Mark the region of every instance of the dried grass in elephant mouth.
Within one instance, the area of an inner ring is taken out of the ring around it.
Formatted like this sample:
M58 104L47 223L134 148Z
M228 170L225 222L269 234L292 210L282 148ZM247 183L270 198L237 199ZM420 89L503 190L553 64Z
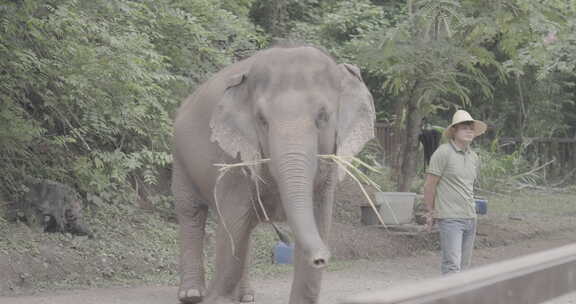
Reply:
M366 199L383 227L387 228L381 215L373 201L368 194L363 184L364 183L373 187L378 191L381 191L380 187L358 168L358 166L364 167L373 172L380 173L380 171L356 157L343 157L332 154L327 155L318 155L319 160L332 161L337 165L349 176L357 183ZM218 201L218 186L222 178L232 169L241 169L246 176L250 176L256 187L258 206L261 210L266 222L271 222L261 200L260 194L259 181L263 179L256 174L257 170L252 170L258 166L267 163L271 159L257 159L257 160L239 163L229 164L214 164L214 166L219 167L219 174L216 183L214 193L214 200L218 214L222 219ZM235 256L235 246L234 241L228 228L225 221L221 221L231 241L233 253ZM392 210L392 216L397 222L395 213ZM244 168L253 169L247 172ZM388 206L390 211L393 209Z

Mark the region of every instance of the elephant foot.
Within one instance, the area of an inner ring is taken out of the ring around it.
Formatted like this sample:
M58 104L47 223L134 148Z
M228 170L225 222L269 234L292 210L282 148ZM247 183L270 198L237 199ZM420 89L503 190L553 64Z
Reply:
M203 295L202 293L199 289L195 289L191 288L189 289L181 289L178 293L178 297L181 303L186 304L194 304L198 303L202 301Z
M246 278L244 278L241 283L238 290L237 291L238 301L241 303L254 303L255 301L255 295L254 297L255 292L250 283Z
M239 301L241 303L253 303L255 302L255 298L253 293L245 293L241 295L240 294Z
M204 300L201 304L235 304L239 303L232 298L231 298L219 296L215 296L213 297L209 297Z

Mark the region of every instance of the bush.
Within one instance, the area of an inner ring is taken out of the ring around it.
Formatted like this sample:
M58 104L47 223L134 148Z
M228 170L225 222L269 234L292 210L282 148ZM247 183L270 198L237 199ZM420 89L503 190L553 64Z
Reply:
M543 177L538 171L534 169L531 163L526 160L525 153L525 145L509 154L499 151L499 143L497 139L492 142L489 149L483 148L478 151L481 163L480 170L478 177L478 185L480 189L495 192L508 192L512 187L516 187L519 183L531 185L540 184L544 181Z

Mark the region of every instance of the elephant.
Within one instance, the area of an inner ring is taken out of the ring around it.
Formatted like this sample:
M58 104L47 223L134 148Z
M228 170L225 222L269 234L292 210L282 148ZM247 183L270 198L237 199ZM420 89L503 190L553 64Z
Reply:
M180 286L178 292L179 300L184 303L233 303L254 301L254 293L247 275L250 233L258 223L286 221L295 238L294 261L294 273L289 302L294 304L317 303L321 284L322 270L329 262L330 254L326 241L331 222L335 188L343 172L337 165L317 156L333 154L343 157L355 156L374 135L375 110L372 96L362 80L360 71L356 66L344 63L339 64L323 50L310 45L284 45L262 50L247 58L226 67L200 86L180 105L174 122L172 188L179 227L180 253ZM215 271L210 286L206 289L203 256L206 218L209 210L217 212ZM248 164L223 174L215 164L232 164L237 163Z

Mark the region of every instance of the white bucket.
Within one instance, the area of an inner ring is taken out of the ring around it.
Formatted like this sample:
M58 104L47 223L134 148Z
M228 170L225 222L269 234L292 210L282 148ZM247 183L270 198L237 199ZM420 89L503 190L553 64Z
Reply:
M379 210L385 224L393 225L410 223L413 221L414 213L414 208L416 193L406 192L376 192L375 195L376 201L379 206Z

